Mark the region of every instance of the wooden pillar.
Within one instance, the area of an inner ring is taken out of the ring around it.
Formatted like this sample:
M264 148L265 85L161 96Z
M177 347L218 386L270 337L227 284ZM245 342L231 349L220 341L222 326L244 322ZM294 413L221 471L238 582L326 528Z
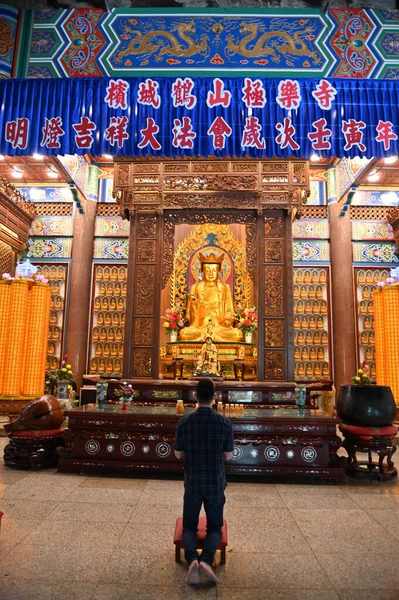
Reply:
M70 280L70 293L67 328L66 333L66 351L68 355L68 360L73 368L74 379L80 388L82 377L85 372L88 341L88 330L91 280L95 222L97 203L93 201L88 201L84 215L77 211L74 218L73 235L73 249Z
M292 299L292 250L290 218L284 210L266 211L262 217L261 227L258 231L262 241L260 245L259 267L260 294L264 312L263 321L264 346L263 344L264 364L263 378L261 370L259 379L293 381L293 322Z
M131 216L130 242L128 272L127 318L125 332L124 378L149 378L158 379L159 374L160 320L161 269L161 257L163 217L157 213L141 213L134 212Z
M331 265L332 301L334 371L335 386L338 392L341 385L351 384L351 379L357 370L356 361L356 342L352 260L351 224L349 210L344 216L340 216L341 208L340 204L329 204L330 239Z

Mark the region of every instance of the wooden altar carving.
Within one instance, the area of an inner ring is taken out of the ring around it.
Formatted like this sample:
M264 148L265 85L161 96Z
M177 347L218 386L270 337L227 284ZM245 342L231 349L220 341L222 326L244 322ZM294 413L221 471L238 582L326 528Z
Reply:
M276 161L198 159L194 160L134 160L127 158L115 158L114 194L120 207L120 214L131 221L128 275L128 292L125 336L124 377L159 378L160 296L173 270L175 225L183 223L244 224L246 229L246 245L247 269L257 291L255 302L258 308L259 327L258 334L258 379L263 380L293 380L293 361L291 357L293 344L292 285L292 252L291 219L300 214L302 205L309 193L309 170L307 161Z
M399 256L399 207L394 207L389 209L387 216L388 216L388 220L393 228L396 247L396 255Z

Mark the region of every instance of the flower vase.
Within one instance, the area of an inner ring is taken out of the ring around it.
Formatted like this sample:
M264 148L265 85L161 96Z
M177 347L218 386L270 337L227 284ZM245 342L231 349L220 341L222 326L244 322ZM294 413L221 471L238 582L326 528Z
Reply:
M173 343L177 342L178 338L178 331L176 330L171 330L169 335L170 337L170 342Z
M252 333L250 330L249 332L245 332L245 343L251 344L252 342Z
M109 383L101 381L96 384L97 394L97 403L99 408L103 408L107 398L107 394L108 384Z
M69 410L73 409L73 404L69 398L68 391L68 386L70 385L70 381L66 380L58 380L57 383L57 396L56 396L60 403L62 410Z
M122 410L127 410L132 401L133 396L128 396L130 397L122 397Z

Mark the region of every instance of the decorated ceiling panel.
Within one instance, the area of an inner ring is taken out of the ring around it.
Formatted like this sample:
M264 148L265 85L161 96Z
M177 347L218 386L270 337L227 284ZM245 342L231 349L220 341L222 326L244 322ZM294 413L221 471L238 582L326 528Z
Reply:
M246 75L256 73L266 76L286 76L294 71L296 77L382 78L387 79L399 79L399 10L332 9L326 14L318 9L234 10L176 10L118 9L108 12L97 9L81 9L72 10L35 10L29 58L24 61L21 54L17 75L32 77L86 77L147 75L212 74Z

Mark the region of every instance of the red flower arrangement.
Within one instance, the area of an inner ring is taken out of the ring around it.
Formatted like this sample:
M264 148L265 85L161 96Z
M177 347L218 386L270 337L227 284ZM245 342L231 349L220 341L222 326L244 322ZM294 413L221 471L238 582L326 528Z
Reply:
M184 320L179 308L165 309L166 316L163 316L164 324L163 324L167 333L169 334L174 331L180 331L185 325Z

